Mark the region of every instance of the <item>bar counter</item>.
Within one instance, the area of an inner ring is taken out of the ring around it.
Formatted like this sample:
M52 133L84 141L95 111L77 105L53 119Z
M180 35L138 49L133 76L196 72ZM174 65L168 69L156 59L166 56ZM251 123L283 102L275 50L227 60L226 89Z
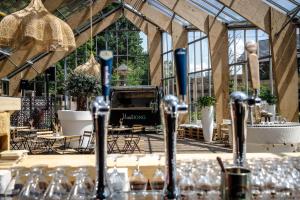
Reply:
M2 160L0 160L0 169L8 169L14 166L20 166L28 168L38 165L44 166L50 168L54 168L60 166L67 166L71 168L77 168L82 166L87 167L93 169L95 165L95 155L88 155L80 154L78 155L29 155L25 157L18 161L12 162L5 162ZM117 168L128 168L128 175L130 176L133 170L137 164L136 158L139 157L139 162L140 168L143 173L147 178L152 177L153 174L158 165L164 166L165 158L163 153L157 153L153 154L132 154L128 155L120 154L112 154L108 155L108 159L107 163L109 168L114 166L114 158L117 157ZM177 162L184 161L199 160L214 159L218 156L224 160L228 159L232 159L232 153L203 153L199 154L177 154ZM256 158L263 158L267 159L272 158L278 158L286 156L293 157L300 157L300 153L282 153L278 154L266 153L247 153L247 159ZM91 173L94 174L94 170L90 170ZM160 162L158 159L159 155L161 157Z

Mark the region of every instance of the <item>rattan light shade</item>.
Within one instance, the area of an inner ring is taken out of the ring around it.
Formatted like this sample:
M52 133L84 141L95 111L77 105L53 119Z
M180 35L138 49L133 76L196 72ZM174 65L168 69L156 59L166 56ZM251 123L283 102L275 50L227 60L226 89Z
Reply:
M67 51L76 48L75 38L72 29L66 23L50 13L44 6L41 0L32 0L28 6L22 10L18 11L7 16L3 18L0 22L0 47L10 47L15 48L24 49L28 48L27 44L33 44L35 48L46 50L54 51Z
M100 77L100 64L95 60L97 59L95 59L93 54L92 53L88 61L82 65L79 66L75 68L74 72L78 73L82 73L90 75L95 77L99 79Z

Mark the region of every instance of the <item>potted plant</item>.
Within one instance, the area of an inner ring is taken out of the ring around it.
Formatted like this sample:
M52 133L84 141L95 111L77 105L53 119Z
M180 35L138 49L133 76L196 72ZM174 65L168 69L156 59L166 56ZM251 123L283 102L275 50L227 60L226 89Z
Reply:
M76 111L68 110L58 110L58 117L62 126L62 130L64 135L81 135L85 131L92 131L93 129L92 115L88 110L87 99L91 97L99 95L101 90L100 88L100 84L98 80L95 76L89 75L85 73L73 72L68 77L65 83L65 89L70 92L68 93L72 96L77 98L77 107Z
M78 73L72 72L74 73L71 73L67 80L65 84L65 88L69 93L72 96L77 98L77 111L86 111L88 106L87 103L87 98L99 95L101 90L100 84L96 77L94 76L82 73Z
M197 105L202 114L202 124L204 139L207 142L212 142L213 135L214 117L214 111L213 106L214 106L216 101L215 98L216 97L208 96L202 96L204 97L199 97L197 101Z
M276 113L276 109L277 97L271 93L270 89L266 87L261 87L260 95L259 95L261 99L267 102L268 104L268 112L272 113L273 115L274 116L270 119L273 121L275 120Z

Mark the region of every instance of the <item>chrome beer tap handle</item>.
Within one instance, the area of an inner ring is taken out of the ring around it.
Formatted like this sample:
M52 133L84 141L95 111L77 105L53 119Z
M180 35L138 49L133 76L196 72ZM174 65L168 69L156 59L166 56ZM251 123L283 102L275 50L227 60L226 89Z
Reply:
M236 91L238 92L234 92L230 95L231 97L230 107L231 109L232 126L233 144L233 152L234 164L237 166L242 167L244 164L246 157L246 149L247 127L248 105L249 98L242 92Z
M163 116L165 124L165 130L164 128L165 136L165 151L166 155L165 174L165 184L162 199L180 199L180 192L177 185L176 167L176 148L177 128L178 118L180 113L184 113L188 111L188 106L184 102L185 97L186 93L187 60L186 53L186 49L180 48L175 50L175 60L177 76L178 92L182 99L179 101L177 97L173 95L168 95L164 97L163 104Z
M93 115L94 122L95 128L95 133L96 143L95 147L96 161L96 183L95 188L96 186L94 199L99 200L109 199L110 193L108 186L107 177L107 162L106 164L107 158L107 138L106 140L107 135L107 131L108 119L110 107L102 96L100 96L96 98L96 99L92 104L92 108L91 108Z

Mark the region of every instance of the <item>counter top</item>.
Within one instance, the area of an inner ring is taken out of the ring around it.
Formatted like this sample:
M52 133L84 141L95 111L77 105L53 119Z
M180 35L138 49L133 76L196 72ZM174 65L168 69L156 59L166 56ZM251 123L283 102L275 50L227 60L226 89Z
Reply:
M14 166L20 166L24 167L29 168L36 165L44 166L49 168L53 168L59 166L67 166L71 169L78 167L88 167L92 175L94 174L95 159L95 155L88 155L81 154L77 155L30 155L21 159L21 160L13 162L11 161L6 163L0 160L0 169L8 169ZM137 164L136 158L139 157L140 168L146 177L152 177L155 170L159 164L163 167L165 160L163 153L156 153L154 154L132 154L128 155L120 154L112 154L108 155L108 167L113 167L114 163L114 158L117 157L117 167L122 168L128 168L128 174L131 174L133 170ZM232 153L205 153L201 154L177 154L177 161L190 161L195 159L200 160L216 159L217 156L220 156L223 160L232 159ZM248 159L255 158L279 158L285 156L300 157L300 153L284 153L280 154L264 153L248 153L247 156ZM161 157L160 162L158 159L160 155Z
M16 162L11 161L7 163L0 159L0 165L5 163L6 166L0 168L8 168L14 166L19 166L30 167L34 165L48 165L50 168L58 166L65 166L67 165L72 167L89 166L95 166L95 155L91 154L78 154L76 155L30 155ZM163 165L165 160L163 153L157 153L153 154L130 154L126 155L122 154L112 154L108 155L108 166L113 166L113 161L117 156L117 165L123 167L132 166L136 166L136 160L138 156L140 165L141 166L156 166L160 163L158 159L161 155L160 164ZM177 160L179 161L199 159L214 159L218 156L225 160L228 159L232 159L232 153L204 153L202 154L177 154ZM279 154L267 153L248 153L246 158L273 158L287 156L300 157L300 153L283 153Z

